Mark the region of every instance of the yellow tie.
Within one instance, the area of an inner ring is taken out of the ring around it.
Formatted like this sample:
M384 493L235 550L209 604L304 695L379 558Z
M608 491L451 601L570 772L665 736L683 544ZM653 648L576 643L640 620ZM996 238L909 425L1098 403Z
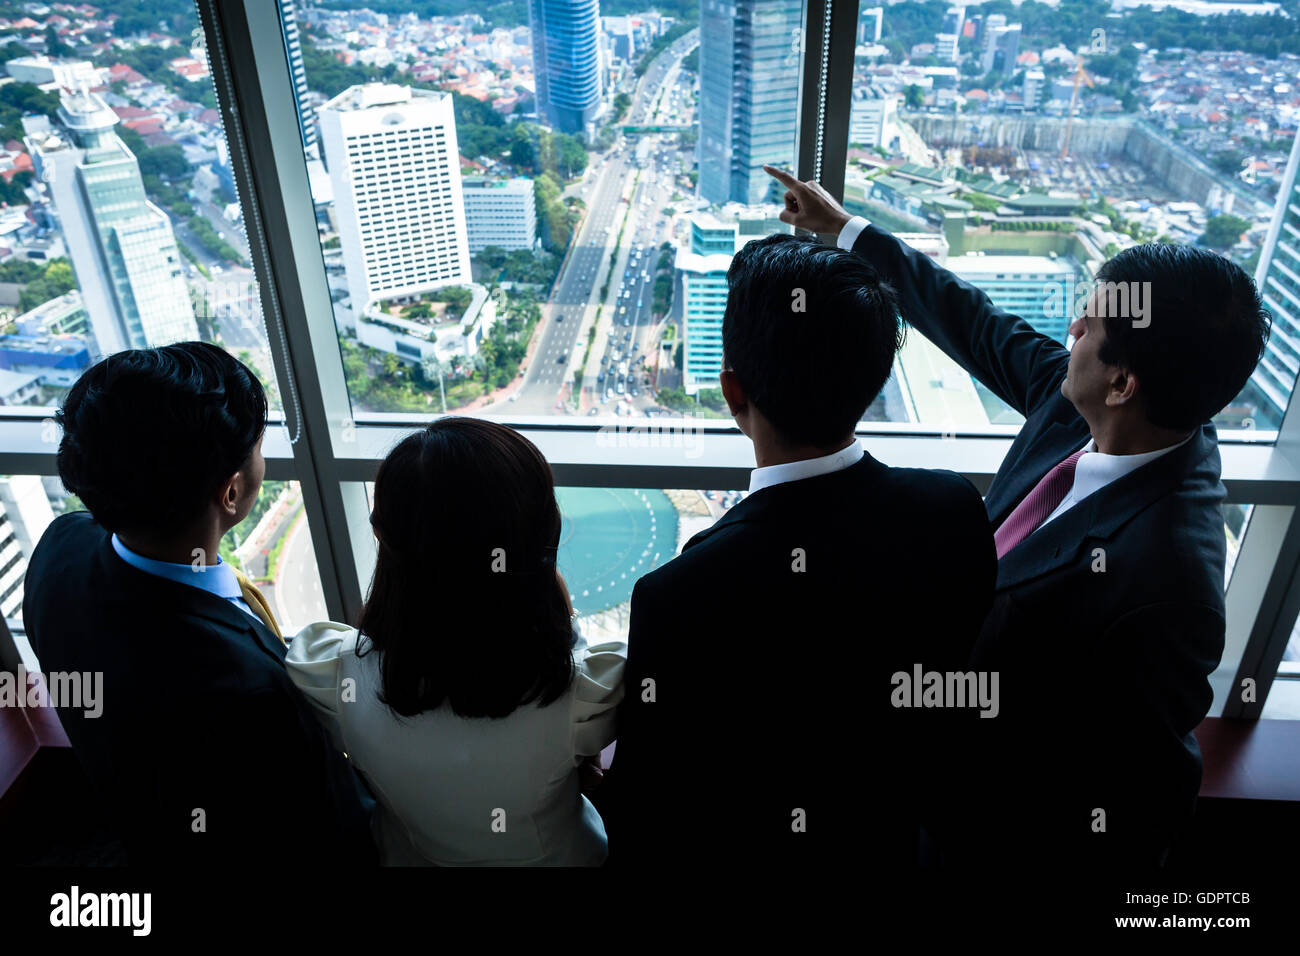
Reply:
M239 570L232 567L240 586L242 596L249 607L285 645L284 638L266 600L258 588Z

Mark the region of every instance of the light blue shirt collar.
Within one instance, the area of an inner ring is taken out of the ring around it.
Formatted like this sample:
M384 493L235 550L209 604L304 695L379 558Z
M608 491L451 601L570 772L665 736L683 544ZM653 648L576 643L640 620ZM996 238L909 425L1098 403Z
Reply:
M200 589L231 602L260 621L244 601L238 580L233 569L217 556L217 564L207 565L179 564L147 558L129 549L114 532L111 541L115 552L128 564L146 573Z

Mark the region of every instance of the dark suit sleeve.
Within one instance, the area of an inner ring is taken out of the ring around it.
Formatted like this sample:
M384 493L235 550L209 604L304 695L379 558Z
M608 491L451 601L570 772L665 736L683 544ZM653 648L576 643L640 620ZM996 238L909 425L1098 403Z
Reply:
M1034 330L1027 321L995 307L986 294L887 232L867 224L856 241L852 251L868 260L898 292L902 317L1005 402L1025 416L1057 390L1064 376L1069 354L1063 345ZM1062 302L1062 308L1069 308L1071 303Z
M283 688L271 688L254 693L195 701L191 747L175 751L171 772L163 779L160 803L171 816L163 830L176 833L176 848L161 848L165 857L181 849L189 859L227 860L239 856L246 863L260 856L296 865L310 862L360 864L375 862L366 815L353 771L341 754L335 751L311 714Z
M1205 718L1214 697L1208 678L1218 664L1224 645L1224 618L1210 608L1182 603L1148 605L1122 617L1107 630L1101 648L1088 664L1097 712L1097 730L1079 743L1085 753L1079 767L1107 766L1112 770L1099 781L1091 777L1073 782L1089 798L1077 809L1089 815L1078 823L1086 826L1097 808L1107 811L1105 833L1088 833L1100 861L1145 863L1170 844L1191 811L1201 778L1201 765L1191 732Z
M657 661L664 632L661 620L665 608L647 578L641 578L632 594L624 697L618 712L618 733L614 758L604 780L592 798L604 820L609 838L610 864L625 863L642 855L659 808L655 781L671 773L662 763L666 744L656 729L663 721L651 720L647 708L664 706L658 701L646 702L644 680L654 680L657 699L659 675ZM678 632L673 639L689 647L689 636Z

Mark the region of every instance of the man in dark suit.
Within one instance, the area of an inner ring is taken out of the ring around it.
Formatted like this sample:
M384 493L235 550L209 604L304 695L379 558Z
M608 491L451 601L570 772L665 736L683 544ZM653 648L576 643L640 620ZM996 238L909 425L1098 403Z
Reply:
M220 538L249 514L266 471L260 448L267 412L266 396L255 375L221 348L196 342L116 354L92 367L74 385L57 417L64 431L58 453L59 477L90 511L65 514L51 523L32 555L25 581L24 620L44 672L102 673L102 714L89 716L79 707L60 704L58 713L75 751L118 828L133 863L372 862L365 795L344 757L334 749L286 674L284 642L261 594L218 556Z
M947 826L938 825L948 857L962 864L1124 868L1159 864L1193 810L1202 768L1193 732L1213 702L1209 679L1223 651L1225 553L1219 452L1211 418L1241 391L1264 350L1270 319L1248 274L1210 250L1166 244L1136 245L1103 264L1090 297L1068 331L1075 341L1070 350L993 305L986 295L892 236L843 210L820 186L768 168L786 188L784 222L834 236L898 287L903 317L1026 419L985 496L999 554L996 598L971 661L974 667L1001 672L1002 708L998 720L972 721L957 751L960 784Z
M740 429L752 440L756 463L746 498L686 543L680 556L640 579L633 593L625 687L612 768L593 797L607 822L611 865L683 867L692 863L796 866L835 860L905 867L917 864L921 800L932 791L917 785L929 769L928 742L944 723L942 701L920 702L919 674L961 671L991 598L995 560L991 532L976 489L952 472L891 468L866 453L855 437L856 426L889 377L901 332L892 292L861 259L811 240L776 234L750 243L736 255L728 273L729 293L723 324L722 393Z

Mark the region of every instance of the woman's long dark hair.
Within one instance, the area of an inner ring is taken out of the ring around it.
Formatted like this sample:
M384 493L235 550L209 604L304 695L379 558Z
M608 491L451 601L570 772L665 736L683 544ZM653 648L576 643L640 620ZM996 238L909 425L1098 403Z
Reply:
M550 467L533 443L508 427L477 418L445 417L400 442L381 464L376 481L371 522L379 540L378 558L369 596L360 613L358 657L372 649L378 652L382 683L380 699L399 715L412 716L438 707L445 701L461 717L503 717L535 699L543 707L561 697L574 677L571 607L554 565L561 524Z

